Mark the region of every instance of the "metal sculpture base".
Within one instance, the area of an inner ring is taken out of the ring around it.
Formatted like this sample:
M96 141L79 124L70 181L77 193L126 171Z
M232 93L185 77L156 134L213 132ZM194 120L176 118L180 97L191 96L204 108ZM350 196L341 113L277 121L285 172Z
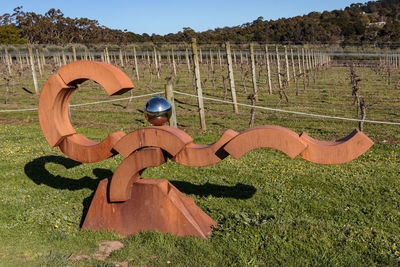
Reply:
M132 185L131 192L131 197L128 201L116 203L109 202L108 195L109 179L104 179L99 184L81 229L114 231L124 236L129 236L144 231L158 231L162 233L168 233L179 236L197 236L204 239L207 239L212 230L212 226L217 224L214 220L201 210L194 202L192 198L186 196L173 186L169 181L162 179L141 179Z

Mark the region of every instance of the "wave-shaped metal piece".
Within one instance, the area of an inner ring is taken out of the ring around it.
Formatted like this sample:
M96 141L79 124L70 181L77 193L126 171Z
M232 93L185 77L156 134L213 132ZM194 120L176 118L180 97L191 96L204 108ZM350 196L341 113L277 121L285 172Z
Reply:
M226 130L218 141L209 145L194 144L192 138L181 130L168 126L153 126L135 131L126 135L113 148L126 158L121 164L124 170L118 168L113 177L109 188L110 200L126 201L130 197L121 186L127 186L127 182L119 182L119 180L128 180L135 176L135 180L139 179L141 168L131 168L126 166L133 166L132 159L138 160L140 149L148 147L156 147L163 150L166 156L178 163L186 166L199 167L212 165L219 162L229 155L239 159L248 152L260 148L273 148L281 151L291 158L298 156L308 161L320 164L341 164L353 160L367 151L374 143L364 134L356 130L346 137L334 142L325 142L316 140L303 133L299 135L289 129L279 126L267 125L249 129L239 134L232 130ZM147 158L158 158L159 151L152 156L150 154ZM153 167L157 164L148 163Z

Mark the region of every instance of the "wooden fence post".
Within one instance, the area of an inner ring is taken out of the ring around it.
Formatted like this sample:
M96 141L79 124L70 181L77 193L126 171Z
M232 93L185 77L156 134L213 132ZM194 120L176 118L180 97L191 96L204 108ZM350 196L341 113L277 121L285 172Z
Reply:
M5 58L7 65L8 70L10 77L12 74L11 67L11 63L9 57L8 51L6 47L5 50Z
M186 54L185 52L186 61L189 74L191 72L190 63L188 50L186 47Z
M256 77L255 61L254 54L254 43L250 43L250 49L251 65L252 79L254 95L255 100L258 101L258 91Z
M80 60L86 60L84 61L90 60L88 57L88 52L86 46L85 49L83 53L82 55L81 53ZM45 60L45 57L44 58Z
M269 94L272 95L272 90L271 75L270 64L269 55L268 46L266 43L265 48L265 54L266 62L267 72L268 82Z
M177 69L175 59L174 52L173 48L171 52L172 54L172 62L174 75L176 78L177 74Z
M200 71L199 66L199 61L197 47L196 39L192 37L192 46L193 56L195 75L195 82L197 94L199 110L201 128L204 132L206 130L206 126L205 115L203 99L201 83Z
M41 53L40 55L40 59L43 72L44 71L45 65L45 58L43 53Z
M20 52L18 52L18 60L20 67L21 71L23 68L22 57Z
M76 50L75 46L72 46L73 54L73 60L76 61L77 61Z
M212 50L211 49L209 50L210 56L210 60L211 70L214 71L214 59L213 61L214 56Z
M8 59L11 65L12 63L13 65L13 60L11 56L9 55L8 54Z
M30 64L29 53L25 54L25 56L26 63L29 67Z
M154 48L153 55L155 67L156 68L157 78L160 79L159 65L157 55L157 51L155 46Z
M119 49L119 56L120 62L122 67L124 67L124 63L123 58L122 51L123 50Z
M147 50L146 53L146 57L148 66L151 66L151 64L149 50ZM151 71L150 69L149 71Z
M295 83L297 83L296 72L294 59L293 50L291 47L291 57L292 65L293 79Z
M133 46L134 62L135 69L137 80L139 80L140 79L138 67L137 60L136 48L137 47Z
M39 95L37 80L35 69L34 60L32 49L32 48L29 44L28 48L30 60L30 62L32 73L33 80L34 84L35 92L36 95Z
M108 47L106 47L105 50L104 58L106 62L106 63L110 64L110 60L108 51Z
M299 92L298 83L299 83L301 79L301 76L302 74L304 78L304 74L301 66L301 58L300 49L298 46L297 51L297 59L298 63L299 75L297 80L298 82L296 84L296 96L298 96L298 90ZM305 85L305 82L304 83Z
M309 57L311 69L313 70L314 68L313 54L313 50L311 48L309 51Z
M201 65L202 63L202 51L200 47L199 49L199 61Z
M58 57L55 55L53 55L53 59L54 65L58 65Z
M306 88L306 79L308 79L308 68L306 64L307 61L306 60L305 50L306 49L302 48L302 60L303 76L303 88L305 92Z
M55 64L55 65L60 66L60 57L58 52L57 54L53 55L53 60Z
M226 52L227 56L228 70L230 85L231 92L234 111L237 115L238 111L238 108L237 103L235 86L233 69L232 62L231 50L229 41L226 44Z
M161 73L162 60L161 53L160 51L157 51L158 58L159 68L159 69Z
M279 53L278 46L275 46L276 50L277 64L277 72L278 76L279 88L282 89L282 82L281 75L280 62L280 58Z
M40 60L40 57L38 49L36 49L36 58L38 66L39 73L41 78L42 78L42 68Z
M286 78L288 87L290 84L290 75L289 64L288 55L287 46L284 46L285 58L286 68L286 72L287 76Z
M165 92L166 98L171 105L172 110L172 114L169 120L169 125L175 127L177 127L176 112L174 101L174 97L172 84L172 80L170 77L167 79L167 83L165 88Z
M312 55L313 67L316 68L317 64L316 59L315 52L316 51L312 50Z

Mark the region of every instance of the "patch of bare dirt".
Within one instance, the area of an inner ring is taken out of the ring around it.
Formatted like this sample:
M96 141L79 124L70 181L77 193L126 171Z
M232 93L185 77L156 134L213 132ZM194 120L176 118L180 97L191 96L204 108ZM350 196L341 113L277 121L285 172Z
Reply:
M115 262L115 264L116 266L127 267L129 266L129 262Z
M98 252L97 252L91 256L94 258L100 260L104 260L108 257L109 257L112 252L116 250L118 250L124 247L124 245L119 241L105 241L101 243L100 242Z
M78 261L84 259L89 259L91 258L103 261L107 259L111 254L111 253L124 247L123 243L119 241L104 241L99 244L99 248L97 252L96 252L90 256L82 254L76 256L72 258L72 261ZM118 265L123 267L128 266L128 262L117 262Z

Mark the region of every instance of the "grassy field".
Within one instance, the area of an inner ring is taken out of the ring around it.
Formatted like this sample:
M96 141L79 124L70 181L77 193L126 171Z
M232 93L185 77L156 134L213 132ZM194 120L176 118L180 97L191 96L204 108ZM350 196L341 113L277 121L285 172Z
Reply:
M129 266L259 266L268 265L369 266L373 265L398 266L400 259L400 164L400 126L365 124L365 132L376 143L367 153L350 163L334 166L323 166L307 162L299 158L292 160L279 151L264 149L252 151L239 160L229 157L217 165L204 168L189 168L171 162L156 168L146 169L142 177L167 178L181 191L194 199L197 205L219 223L208 242L192 237L179 238L154 232L148 232L125 238L110 232L92 231L81 231L80 226L89 206L98 182L102 179L111 176L123 159L120 155L99 163L83 164L72 161L48 145L41 132L36 111L0 113L0 242L0 266L109 266L129 264ZM314 85L312 80L306 91L300 90L300 96L295 96L293 83L287 90L291 103L280 102L277 92L269 96L266 89L265 73L258 79L261 88L259 105L326 115L355 117L348 68L336 67L319 74ZM127 101L72 108L72 120L77 131L95 140L101 140L109 133L118 130L129 132L149 125L141 112L147 99L134 99L128 109L123 108ZM230 105L205 101L208 131L200 131L195 98L177 96L178 126L194 137L196 143L213 143L227 127L239 131L248 129L249 109L241 106L239 115L234 115ZM392 73L392 85L388 86L384 77L367 68L356 68L357 73L362 79L360 93L367 100L367 119L398 121L400 92L394 86L400 75ZM333 140L347 135L358 126L356 122L318 119L257 110L255 125L273 124L287 127L299 133L305 130L310 136L323 140ZM1 109L29 108L37 105L38 97L28 94L19 88L32 88L31 79L27 76L16 85L15 94L10 96L9 105L0 105ZM86 83L73 97L72 103L82 103L110 99L93 83ZM162 78L149 84L148 75L135 83L134 95L162 91L170 71L164 66ZM121 241L125 247L114 252L105 260L95 259L100 243L107 240ZM183 64L174 85L175 90L193 93L192 81ZM209 80L205 83L204 96L224 99L224 90L218 68L215 90ZM239 102L248 104L247 96L251 91L251 78L247 77L247 93L242 89L239 68L235 70ZM202 76L207 78L207 66L203 66ZM40 81L41 87L50 73L46 73ZM131 76L131 68L126 72Z

